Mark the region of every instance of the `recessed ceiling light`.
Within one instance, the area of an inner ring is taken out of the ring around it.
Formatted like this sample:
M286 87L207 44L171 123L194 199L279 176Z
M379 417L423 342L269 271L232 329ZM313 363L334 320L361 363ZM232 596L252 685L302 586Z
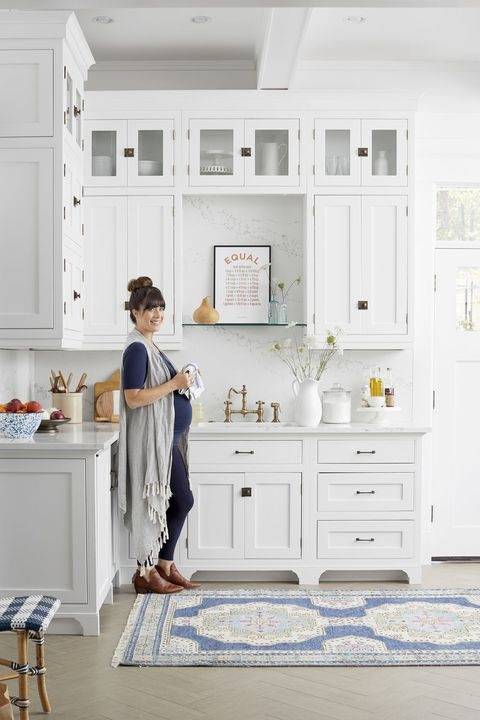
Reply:
M358 24L365 23L366 21L366 17L362 16L348 16L344 18L345 22L353 24Z
M191 22L198 24L204 24L209 22L213 19L209 16L203 15L196 15L191 18Z
M98 23L101 24L108 24L113 23L113 18L109 17L111 16L101 15L103 16L96 16L92 18L92 22Z

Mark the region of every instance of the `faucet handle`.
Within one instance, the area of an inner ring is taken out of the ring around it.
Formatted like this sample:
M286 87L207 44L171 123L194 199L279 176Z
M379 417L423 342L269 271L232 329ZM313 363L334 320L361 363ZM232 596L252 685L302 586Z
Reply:
M263 407L265 404L265 402L260 400L261 401L256 401L257 409L255 412L257 413L257 418L258 416L257 422L264 422L264 411Z
M232 411L231 407L232 405L232 401L230 400L226 400L225 402L224 400L225 410L225 421L223 422L229 423L233 422L232 421L231 417Z

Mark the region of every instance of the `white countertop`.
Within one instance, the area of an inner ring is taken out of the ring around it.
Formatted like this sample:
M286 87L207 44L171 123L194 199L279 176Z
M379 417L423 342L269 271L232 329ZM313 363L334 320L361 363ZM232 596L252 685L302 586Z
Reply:
M36 433L31 440L19 439L11 439L0 436L0 451L5 450L59 450L100 451L108 448L118 439L119 425L112 423L103 423L86 422L79 424L68 423L60 427L59 431L54 434Z

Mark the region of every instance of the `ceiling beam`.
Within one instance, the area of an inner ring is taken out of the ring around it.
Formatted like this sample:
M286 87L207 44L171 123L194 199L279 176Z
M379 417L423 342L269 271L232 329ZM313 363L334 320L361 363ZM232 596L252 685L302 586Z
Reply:
M257 61L257 89L287 89L291 86L298 65L301 46L312 14L312 9L306 8L277 8L269 10L267 18L263 41Z
M241 7L247 7L286 8L290 7L305 8L338 7L359 8L365 7L428 8L451 7L480 7L480 0L242 0ZM193 8L236 7L240 6L238 0L208 0L207 4L202 0L103 0L98 4L97 9L118 8L148 8L189 7ZM16 9L30 10L55 9L64 10L67 5L69 10L86 9L92 9L92 0L37 0L0 0L0 9L11 9L13 4Z

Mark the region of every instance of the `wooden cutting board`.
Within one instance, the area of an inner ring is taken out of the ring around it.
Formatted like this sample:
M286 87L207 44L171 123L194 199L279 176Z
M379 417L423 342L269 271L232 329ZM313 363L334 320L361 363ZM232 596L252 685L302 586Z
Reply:
M118 407L120 379L120 370L116 370L107 381L94 383L94 420L98 422L119 422Z

